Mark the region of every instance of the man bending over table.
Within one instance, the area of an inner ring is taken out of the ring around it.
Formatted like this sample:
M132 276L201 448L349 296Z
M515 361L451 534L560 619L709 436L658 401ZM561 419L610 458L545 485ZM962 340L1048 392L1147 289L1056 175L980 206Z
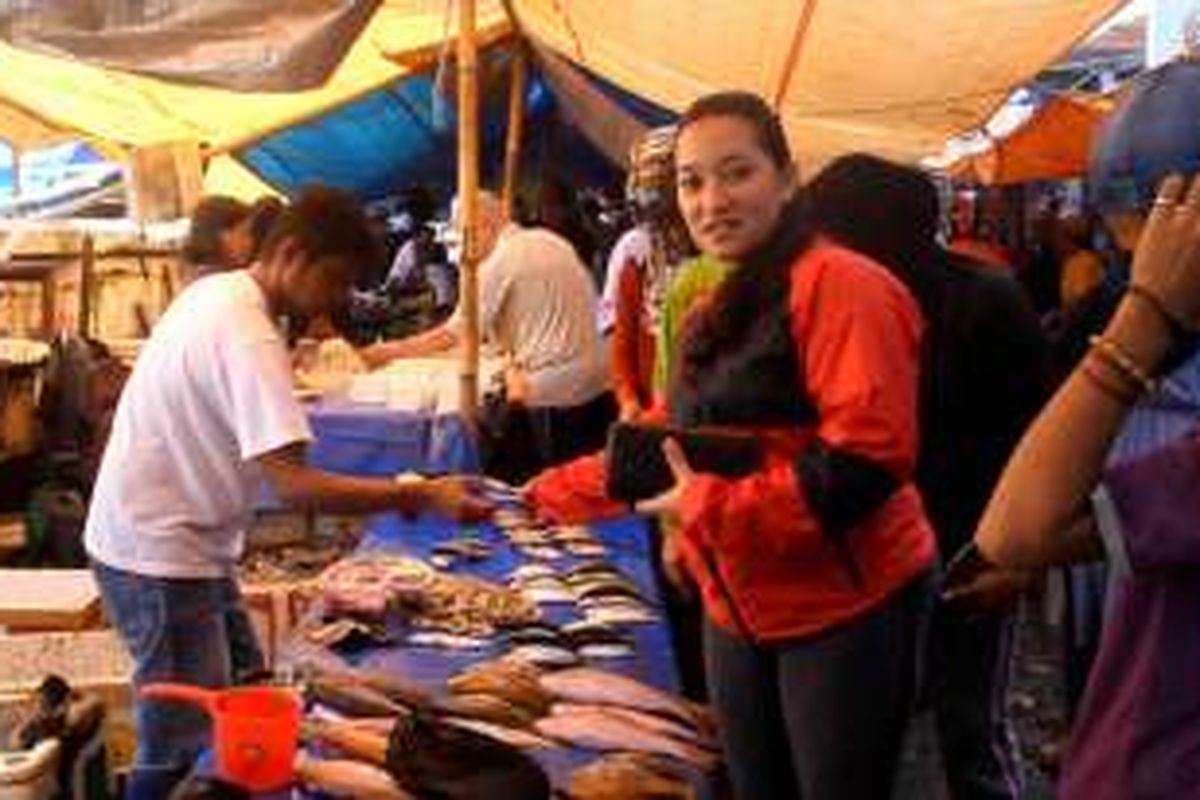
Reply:
M473 495L460 477L409 483L328 473L305 466L303 446L312 436L304 411L295 398L289 356L276 320L286 316L319 317L346 301L356 268L371 261L375 249L365 216L349 194L313 186L284 211L265 240L262 258L247 269L200 278L179 295L156 325L123 392L95 486L85 530L85 542L108 614L135 661L134 687L165 680L218 688L263 668L263 660L240 597L235 570L264 476L285 505L298 509L342 513L395 510L408 514L429 510L467 521L487 516L490 506ZM137 749L128 797L162 799L183 776L207 741L207 722L201 711L139 699L136 704Z

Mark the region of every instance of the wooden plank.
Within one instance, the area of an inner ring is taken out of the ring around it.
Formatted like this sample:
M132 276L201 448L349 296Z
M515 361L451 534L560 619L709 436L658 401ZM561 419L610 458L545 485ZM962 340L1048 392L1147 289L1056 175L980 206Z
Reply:
M0 569L0 625L13 631L54 630L80 630L97 626L101 619L101 601L98 588L90 571L85 569Z

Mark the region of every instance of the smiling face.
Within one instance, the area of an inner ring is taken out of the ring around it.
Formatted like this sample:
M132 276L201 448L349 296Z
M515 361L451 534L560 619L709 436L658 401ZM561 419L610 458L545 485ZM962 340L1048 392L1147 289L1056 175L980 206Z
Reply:
M695 243L707 254L733 261L743 258L768 240L784 207L795 191L795 173L791 167L780 167L764 149L754 123L735 115L715 115L703 117L689 123L680 131L676 146L677 171L676 186L679 208Z

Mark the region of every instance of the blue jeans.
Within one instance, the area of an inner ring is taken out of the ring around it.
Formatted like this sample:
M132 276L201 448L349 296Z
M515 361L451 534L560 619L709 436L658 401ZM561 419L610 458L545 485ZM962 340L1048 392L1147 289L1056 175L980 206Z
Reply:
M235 580L229 578L211 579L177 579L146 576L115 569L94 561L92 565L108 616L130 651L135 664L134 689L151 682L177 682L213 688L228 687L240 677L263 669L264 661ZM209 742L209 722L204 712L181 703L135 700L137 748L127 796L136 800L165 798Z

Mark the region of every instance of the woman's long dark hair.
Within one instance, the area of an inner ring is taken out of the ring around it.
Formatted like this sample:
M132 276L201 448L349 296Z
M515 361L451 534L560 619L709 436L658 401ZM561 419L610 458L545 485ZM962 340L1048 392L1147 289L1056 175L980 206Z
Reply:
M693 383L731 343L738 342L761 321L786 316L789 297L791 268L798 256L811 244L813 232L806 220L802 200L798 193L784 208L768 241L742 259L717 290L710 305L704 313L693 315L687 325L681 345L680 362L681 377ZM732 117L746 121L754 128L760 146L778 170L791 170L793 162L786 135L778 117L759 96L746 92L721 92L701 98L686 111L679 124L679 133L699 120L714 117Z

